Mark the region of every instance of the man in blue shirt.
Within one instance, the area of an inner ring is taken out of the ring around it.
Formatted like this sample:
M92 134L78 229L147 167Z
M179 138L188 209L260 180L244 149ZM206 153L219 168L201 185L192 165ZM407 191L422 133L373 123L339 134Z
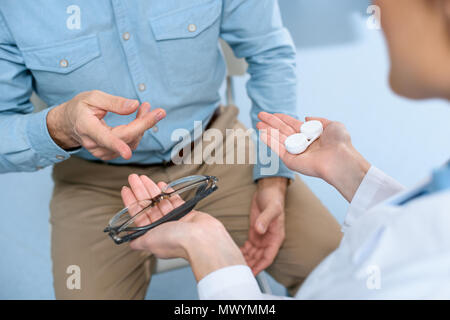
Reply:
M101 232L107 221L121 206L120 187L131 172L150 176L155 180L169 181L186 175L205 174L219 176L221 188L200 209L217 217L224 223L244 253L255 274L266 268L279 281L294 293L311 269L338 244L340 237L339 225L306 186L281 163L276 171L267 170L268 164L263 161L242 164L200 163L175 165L172 161L177 140L172 135L178 128L193 133L198 122L201 129L214 128L228 136L227 129L245 129L237 120L235 107L220 108L219 89L224 79L226 66L217 42L221 37L230 45L236 56L247 60L251 77L246 88L252 101L251 118L255 125L259 111L280 112L295 116L296 94L295 50L289 34L282 25L277 0L212 0L128 1L112 0L90 1L21 1L5 0L0 5L0 134L3 138L0 147L0 172L31 171L55 164L54 173L55 188L51 206L53 272L56 298L142 298L149 282L152 260L150 254L131 251L127 245L115 246ZM82 275L80 288L68 289L66 269L72 265L79 265ZM33 89L51 107L34 114L30 98ZM246 152L239 144L233 144L232 154ZM138 180L130 177L130 185ZM156 108L151 112L149 102Z

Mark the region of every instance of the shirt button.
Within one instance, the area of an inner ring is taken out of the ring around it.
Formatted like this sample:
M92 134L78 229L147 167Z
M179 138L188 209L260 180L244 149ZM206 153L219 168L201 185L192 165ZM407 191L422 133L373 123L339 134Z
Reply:
M65 59L61 59L59 63L61 67L65 68L68 67L68 63L69 64L67 60Z
M188 31L191 32L195 32L197 30L197 26L194 24L189 24L188 27Z
M56 155L56 159L59 160L63 160L66 158L62 155Z
M155 125L152 129L153 132L156 133L159 131L159 128Z
M124 32L122 36L123 40L125 40L126 41L130 39L130 33L129 32L125 32L125 34Z
M144 83L140 83L138 86L139 91L141 91L141 92L146 90L146 85Z

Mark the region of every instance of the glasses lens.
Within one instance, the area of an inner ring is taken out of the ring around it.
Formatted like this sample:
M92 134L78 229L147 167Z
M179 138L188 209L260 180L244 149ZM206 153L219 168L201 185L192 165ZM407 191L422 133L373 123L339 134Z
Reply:
M198 188L199 186L207 183L208 181L208 177L199 175L194 175L196 176L191 176L179 179L168 184L162 191L165 192L169 193L173 192L178 193L183 193L188 191L194 189Z
M112 228L116 229L121 228L118 231L122 230L128 227L134 227L142 224L141 223L144 219L149 210L155 205L150 199L148 200L144 200L133 203L120 211L110 220L109 225Z

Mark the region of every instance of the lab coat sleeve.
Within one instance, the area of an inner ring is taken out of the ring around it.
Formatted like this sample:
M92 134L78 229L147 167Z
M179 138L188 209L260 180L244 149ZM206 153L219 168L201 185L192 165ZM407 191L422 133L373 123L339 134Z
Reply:
M405 187L394 179L377 168L372 166L367 173L356 192L350 205L344 222L343 229L344 232L349 227L358 219L366 213L369 209L396 194L405 190Z
M198 292L200 300L270 300L289 299L286 297L263 294L260 290L258 284L249 267L244 265L233 266L227 267L214 271L199 281L198 286Z

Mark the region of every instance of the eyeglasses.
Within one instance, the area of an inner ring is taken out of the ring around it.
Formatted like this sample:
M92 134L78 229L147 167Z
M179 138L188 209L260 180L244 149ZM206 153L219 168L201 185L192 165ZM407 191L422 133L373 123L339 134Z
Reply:
M215 176L210 176L194 175L179 179L170 183L163 189L159 195L151 199L138 201L121 210L113 216L104 230L113 240L117 244L133 240L143 235L148 231L166 222L179 220L194 209L197 203L218 189L216 184L218 180ZM174 196L178 196L185 202L153 223L143 226L135 224L139 219L144 217L159 203Z

